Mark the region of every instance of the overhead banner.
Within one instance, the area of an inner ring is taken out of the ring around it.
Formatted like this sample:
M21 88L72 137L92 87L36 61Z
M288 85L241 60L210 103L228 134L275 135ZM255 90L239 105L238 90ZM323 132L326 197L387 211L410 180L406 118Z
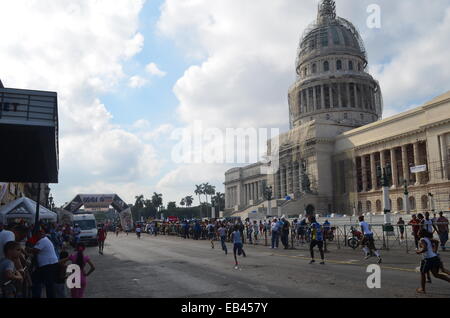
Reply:
M133 222L131 208L127 208L127 209L121 212L120 214L120 218L122 229L127 230L132 230L133 228Z
M84 194L80 194L75 197L70 203L66 204L63 208L68 211L74 213L80 209L83 206L88 209L94 209L103 208L105 209L111 206L118 212L121 212L128 208L128 205L116 194L94 195Z
M427 165L421 165L417 166L411 167L411 173L418 173L427 171Z
M112 204L114 199L114 195L80 195L81 201L82 201L85 208L97 208L108 207Z

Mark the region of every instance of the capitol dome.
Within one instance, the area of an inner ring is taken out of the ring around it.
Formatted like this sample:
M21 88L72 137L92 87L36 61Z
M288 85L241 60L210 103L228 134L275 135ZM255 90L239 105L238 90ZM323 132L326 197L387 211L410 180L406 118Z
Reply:
M322 0L319 5L317 20L306 29L301 39L296 64L297 82L290 88L289 95L291 127L295 127L309 121L322 119L331 123L335 123L353 128L373 122L381 118L382 108L382 98L379 84L367 72L368 60L364 44L358 31L352 23L336 15L336 5L334 0Z

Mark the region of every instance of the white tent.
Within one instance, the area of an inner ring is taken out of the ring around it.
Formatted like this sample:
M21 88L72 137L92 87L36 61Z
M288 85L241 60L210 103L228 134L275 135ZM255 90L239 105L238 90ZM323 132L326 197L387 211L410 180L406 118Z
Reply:
M8 220L15 219L26 219L29 224L34 224L35 220L36 210L36 202L28 198L24 197L11 202L0 209L0 222L7 224ZM47 220L51 222L57 222L57 214L47 209L41 205L39 212L39 220Z

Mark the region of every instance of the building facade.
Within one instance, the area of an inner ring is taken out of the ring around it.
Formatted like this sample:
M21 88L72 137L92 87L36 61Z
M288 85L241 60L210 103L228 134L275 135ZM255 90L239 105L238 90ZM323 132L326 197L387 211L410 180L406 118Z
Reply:
M448 92L421 107L381 121L383 107L382 96L379 84L367 71L368 62L363 42L356 28L345 19L337 17L335 3L331 0L323 0L319 5L317 19L305 32L300 44L296 66L297 80L289 89L290 131L279 136L278 149L271 149L272 142L268 142L268 156L279 157L279 169L273 174L261 174L262 163L229 170L225 173L226 213L247 217L247 212L258 209L267 209L269 203L263 195L265 187L271 187L273 195L271 215L328 214L336 213L343 214L383 213L380 169L387 168L393 171L388 181L391 187L391 210L401 212L433 209L450 210L449 157L450 113L450 97ZM405 179L408 195L404 195ZM253 187L255 182L257 190L255 198ZM425 171L417 173L412 173L418 169Z

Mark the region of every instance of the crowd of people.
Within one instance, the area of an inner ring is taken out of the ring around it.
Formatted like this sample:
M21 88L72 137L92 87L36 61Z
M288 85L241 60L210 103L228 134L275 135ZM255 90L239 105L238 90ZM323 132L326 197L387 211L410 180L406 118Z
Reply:
M95 266L85 252L86 247L80 240L81 231L79 226L47 224L42 224L37 228L23 222L7 226L0 224L0 276L1 298L41 298L45 289L45 298L69 298L69 291L72 298L82 298L87 284L87 277L95 270ZM67 273L67 267L71 264L79 265L81 285L68 290L66 280L71 273ZM100 228L98 240L100 242L106 238L106 231ZM103 253L103 245L99 244L99 253Z

